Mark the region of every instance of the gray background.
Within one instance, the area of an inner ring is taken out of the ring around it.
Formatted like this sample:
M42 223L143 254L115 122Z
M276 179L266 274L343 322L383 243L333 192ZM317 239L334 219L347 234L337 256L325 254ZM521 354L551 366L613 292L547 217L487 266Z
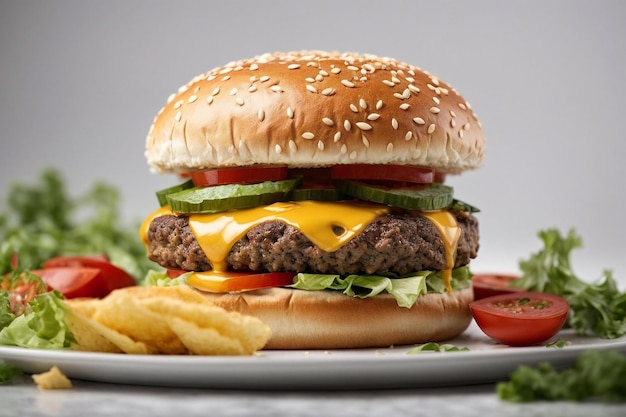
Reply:
M197 74L230 61L276 50L322 49L365 52L391 56L422 67L453 85L470 101L482 122L489 142L484 168L450 180L457 196L481 208L481 252L473 270L516 270L518 260L541 247L536 232L547 227L576 228L585 241L585 248L574 255L575 270L586 279L594 279L607 267L626 285L626 260L624 234L626 130L625 71L626 1L340 1L336 0L296 1L14 1L0 0L0 192L13 180L34 181L45 166L61 168L73 193L82 193L96 180L104 180L122 189L124 218L136 221L156 208L155 190L175 183L177 178L151 175L143 157L144 140L151 121L170 93Z

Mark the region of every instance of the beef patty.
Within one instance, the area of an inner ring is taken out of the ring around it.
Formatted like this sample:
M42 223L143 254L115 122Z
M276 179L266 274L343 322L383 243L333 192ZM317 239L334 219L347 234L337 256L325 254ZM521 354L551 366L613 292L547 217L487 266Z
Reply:
M239 240L235 243L225 259L233 269L260 271L291 271L315 273L357 274L370 274L392 272L400 275L422 270L440 270L446 268L444 246L437 228L431 221L420 215L390 213L379 217L350 241L335 252L326 252L315 245L298 229L279 221L269 221L253 227ZM190 230L188 216L165 215L157 217L151 222L148 233L148 257L165 268L192 271L209 271L213 267ZM478 222L475 217L461 212L457 218L462 231L455 255L455 267L466 265L478 254Z

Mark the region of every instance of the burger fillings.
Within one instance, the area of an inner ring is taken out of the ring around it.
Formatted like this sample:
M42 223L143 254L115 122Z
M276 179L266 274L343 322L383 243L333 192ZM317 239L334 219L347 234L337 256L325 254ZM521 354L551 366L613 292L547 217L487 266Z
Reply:
M467 306L473 297L467 281L467 266L478 250L478 224L471 206L454 199L451 188L443 184L446 175L480 167L484 151L484 132L470 106L452 87L420 69L397 60L368 55L305 51L301 52L268 54L218 67L193 79L171 96L154 121L147 138L146 155L153 172L177 174L189 180L159 194L163 206L145 220L141 233L149 258L172 270L191 271L186 280L220 306L259 317L272 328L273 336L266 348L323 348L381 346L439 340L461 333L472 319Z

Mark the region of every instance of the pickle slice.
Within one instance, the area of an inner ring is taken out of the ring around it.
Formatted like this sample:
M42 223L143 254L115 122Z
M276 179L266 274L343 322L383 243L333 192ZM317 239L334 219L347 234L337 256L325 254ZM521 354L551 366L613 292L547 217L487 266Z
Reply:
M336 188L297 188L290 191L287 195L286 199L290 201L302 201L306 200L321 201L337 201L346 199L346 195Z
M437 210L449 207L453 201L453 188L442 184L434 183L429 185L425 188L417 190L405 189L385 189L358 182L350 181L341 181L339 188L343 192L354 197L373 202L400 208L415 210Z
M193 180L189 180L185 182L156 192L157 199L161 207L168 204L167 195L195 187L194 186Z
M167 199L172 211L180 213L213 213L231 210L255 207L272 203L283 200L286 194L298 185L301 178L278 181L269 181L253 184L234 184L205 187L195 187L167 195Z

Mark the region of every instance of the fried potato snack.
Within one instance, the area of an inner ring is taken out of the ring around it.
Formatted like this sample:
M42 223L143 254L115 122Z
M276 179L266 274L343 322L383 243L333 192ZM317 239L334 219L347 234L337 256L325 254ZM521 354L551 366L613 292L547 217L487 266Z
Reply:
M208 355L249 355L262 348L271 336L270 328L256 318L225 310L208 301L194 290L182 285L171 287L130 287L117 290L102 299L77 299L65 301L70 311L68 323L76 339L75 350L110 352L120 352L138 354L185 354Z

